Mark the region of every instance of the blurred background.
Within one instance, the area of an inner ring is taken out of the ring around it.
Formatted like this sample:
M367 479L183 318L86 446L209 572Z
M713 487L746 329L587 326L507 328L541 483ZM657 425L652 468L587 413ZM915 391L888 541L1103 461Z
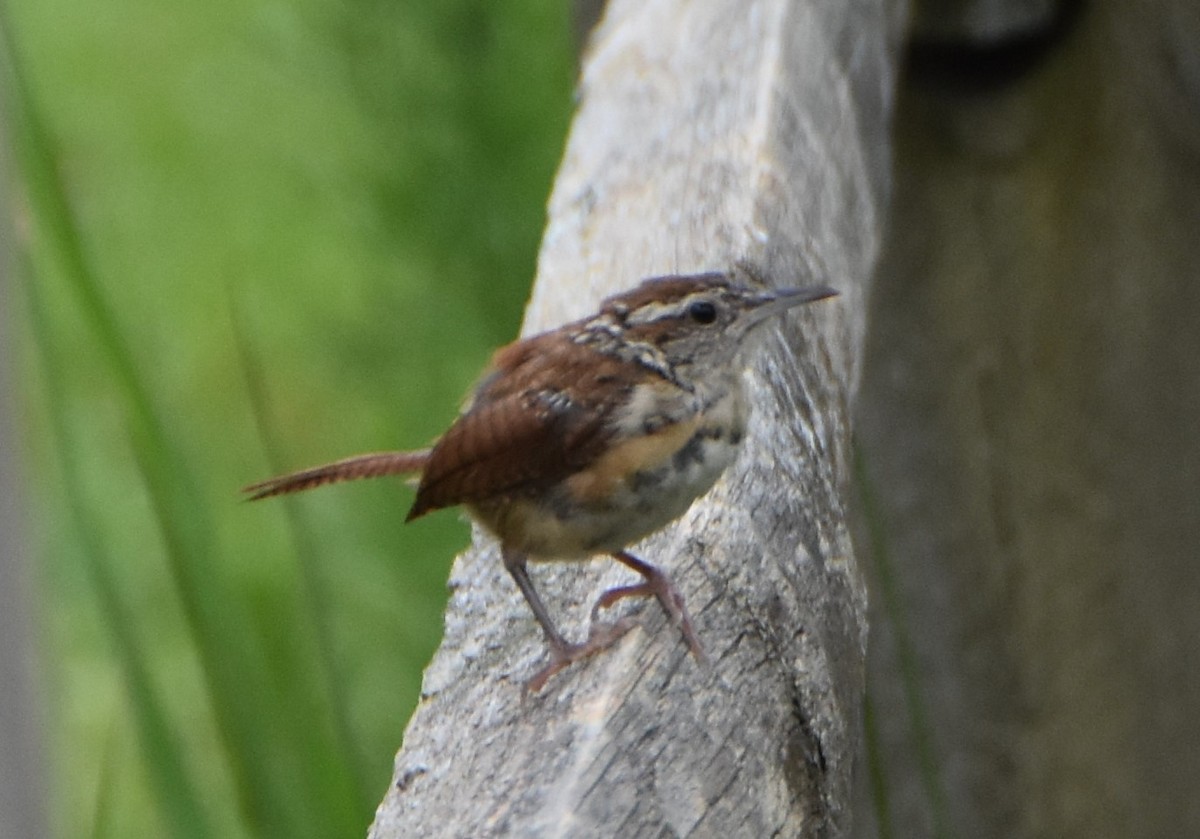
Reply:
M573 45L567 3L252 1L239 2L12 0L0 7L7 158L0 309L0 836L296 837L362 835L385 788L427 657L439 639L448 565L469 534L454 511L401 527L412 493L398 481L366 482L256 505L241 504L237 488L267 475L366 450L424 445L443 429L492 348L515 336L571 107ZM874 284L856 425L873 613L865 762L871 800L862 836L1198 836L1200 612L1196 607L1200 482L1200 319L1198 5L1184 0L1146 4L958 0L914 5L894 121L892 230ZM979 31L980 11L1001 16L998 31Z
M370 482L254 505L240 503L238 487L267 475L366 450L423 446L442 430L493 347L514 338L533 271L548 191L567 128L574 68L567 4L536 2L253 0L233 2L14 0L2 6L9 147L0 405L0 487L8 513L0 517L5 678L0 695L17 774L1 779L0 834L68 836L361 836L389 780L391 761L417 697L421 669L439 639L448 567L469 531L453 511L401 527L412 492L399 481ZM38 720L38 732L10 725L21 709Z

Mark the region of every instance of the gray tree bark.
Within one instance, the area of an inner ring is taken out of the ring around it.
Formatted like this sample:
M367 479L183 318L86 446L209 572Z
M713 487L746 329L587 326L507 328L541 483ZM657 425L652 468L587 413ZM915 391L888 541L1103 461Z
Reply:
M1090 3L1039 61L1028 61L1025 74L964 86L972 60L1002 58L1003 44L974 43L969 27L959 32L959 60L905 86L898 105L894 223L876 287L857 426L883 532L872 628L871 698L878 735L876 760L878 835L992 837L1200 837L1200 258L1200 7L1192 0L1139 2ZM990 4L957 3L961 19Z
M496 546L482 535L454 567L444 641L425 675L422 701L406 733L392 782L370 836L845 836L863 687L866 602L846 523L849 446L848 412L857 376L868 278L877 252L887 179L887 116L895 69L891 47L898 23L881 2L820 3L785 0L616 0L593 33L579 88L579 108L553 194L526 333L587 314L602 297L652 275L749 265L776 285L831 281L842 293L839 303L798 313L766 343L750 380L756 415L742 457L715 489L675 525L636 548L641 555L669 569L686 596L713 665L698 666L655 605L640 612L640 626L614 648L555 677L541 695L523 696L522 685L545 655L537 627L501 566ZM588 606L602 588L629 580L612 562L534 567L539 587L576 637L582 634Z

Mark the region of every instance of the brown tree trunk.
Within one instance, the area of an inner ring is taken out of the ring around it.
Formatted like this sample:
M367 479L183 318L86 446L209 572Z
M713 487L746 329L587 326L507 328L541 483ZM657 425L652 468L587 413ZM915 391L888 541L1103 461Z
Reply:
M841 836L849 830L851 778L858 741L865 647L865 593L845 524L850 466L848 412L859 367L867 287L879 241L887 167L887 112L894 71L890 46L895 24L880 2L817 3L812 0L617 0L592 34L579 85L580 105L553 194L526 331L543 329L589 312L601 297L651 275L748 265L775 285L831 282L843 292L838 304L799 313L762 349L751 384L756 413L744 452L729 474L677 524L637 549L670 570L687 597L713 665L698 666L655 607L640 612L642 626L613 649L554 678L541 695L522 697L522 685L545 655L536 627L487 538L456 562L444 643L426 673L421 704L407 731L394 779L370 833L374 837L459 836ZM577 637L597 592L628 577L611 562L533 568L542 591Z
M878 740L874 760L880 835L990 837L1200 837L1200 10L1192 0L1093 2L1042 39L1019 23L993 38L937 25L899 99L893 227L875 291L858 429L879 518L870 690ZM977 7L1006 4L955 3L965 21ZM915 38L931 31L918 20Z

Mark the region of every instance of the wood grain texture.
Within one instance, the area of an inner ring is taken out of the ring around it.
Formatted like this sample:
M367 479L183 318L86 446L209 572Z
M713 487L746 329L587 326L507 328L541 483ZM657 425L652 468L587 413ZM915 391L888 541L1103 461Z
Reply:
M524 696L521 685L543 662L544 643L490 541L483 537L455 563L443 644L426 672L421 703L407 730L393 780L370 832L375 839L424 836L842 836L849 830L850 782L857 745L865 649L865 594L845 525L849 405L858 373L865 293L880 239L881 206L886 199L887 115L895 72L890 48L898 19L880 2L817 3L777 0L616 0L592 35L579 86L579 107L550 203L537 280L524 328L527 334L585 315L605 296L650 275L721 269L743 262L774 285L829 282L843 294L836 302L789 313L764 341L750 384L756 411L739 462L679 522L633 550L671 573L685 594L713 664L699 667L655 605L630 604L641 625L612 649L555 677L540 695ZM548 564L533 569L540 589L570 635L582 637L590 603L604 587L632 581L630 573L609 560Z

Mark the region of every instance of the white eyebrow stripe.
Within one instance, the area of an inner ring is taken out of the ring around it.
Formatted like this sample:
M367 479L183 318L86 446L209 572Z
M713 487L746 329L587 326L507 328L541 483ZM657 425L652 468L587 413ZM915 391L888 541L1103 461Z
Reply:
M632 325L646 324L670 318L679 318L693 302L700 300L712 301L712 293L705 291L693 293L679 300L668 303L650 303L642 305L632 312L627 319L627 324Z

